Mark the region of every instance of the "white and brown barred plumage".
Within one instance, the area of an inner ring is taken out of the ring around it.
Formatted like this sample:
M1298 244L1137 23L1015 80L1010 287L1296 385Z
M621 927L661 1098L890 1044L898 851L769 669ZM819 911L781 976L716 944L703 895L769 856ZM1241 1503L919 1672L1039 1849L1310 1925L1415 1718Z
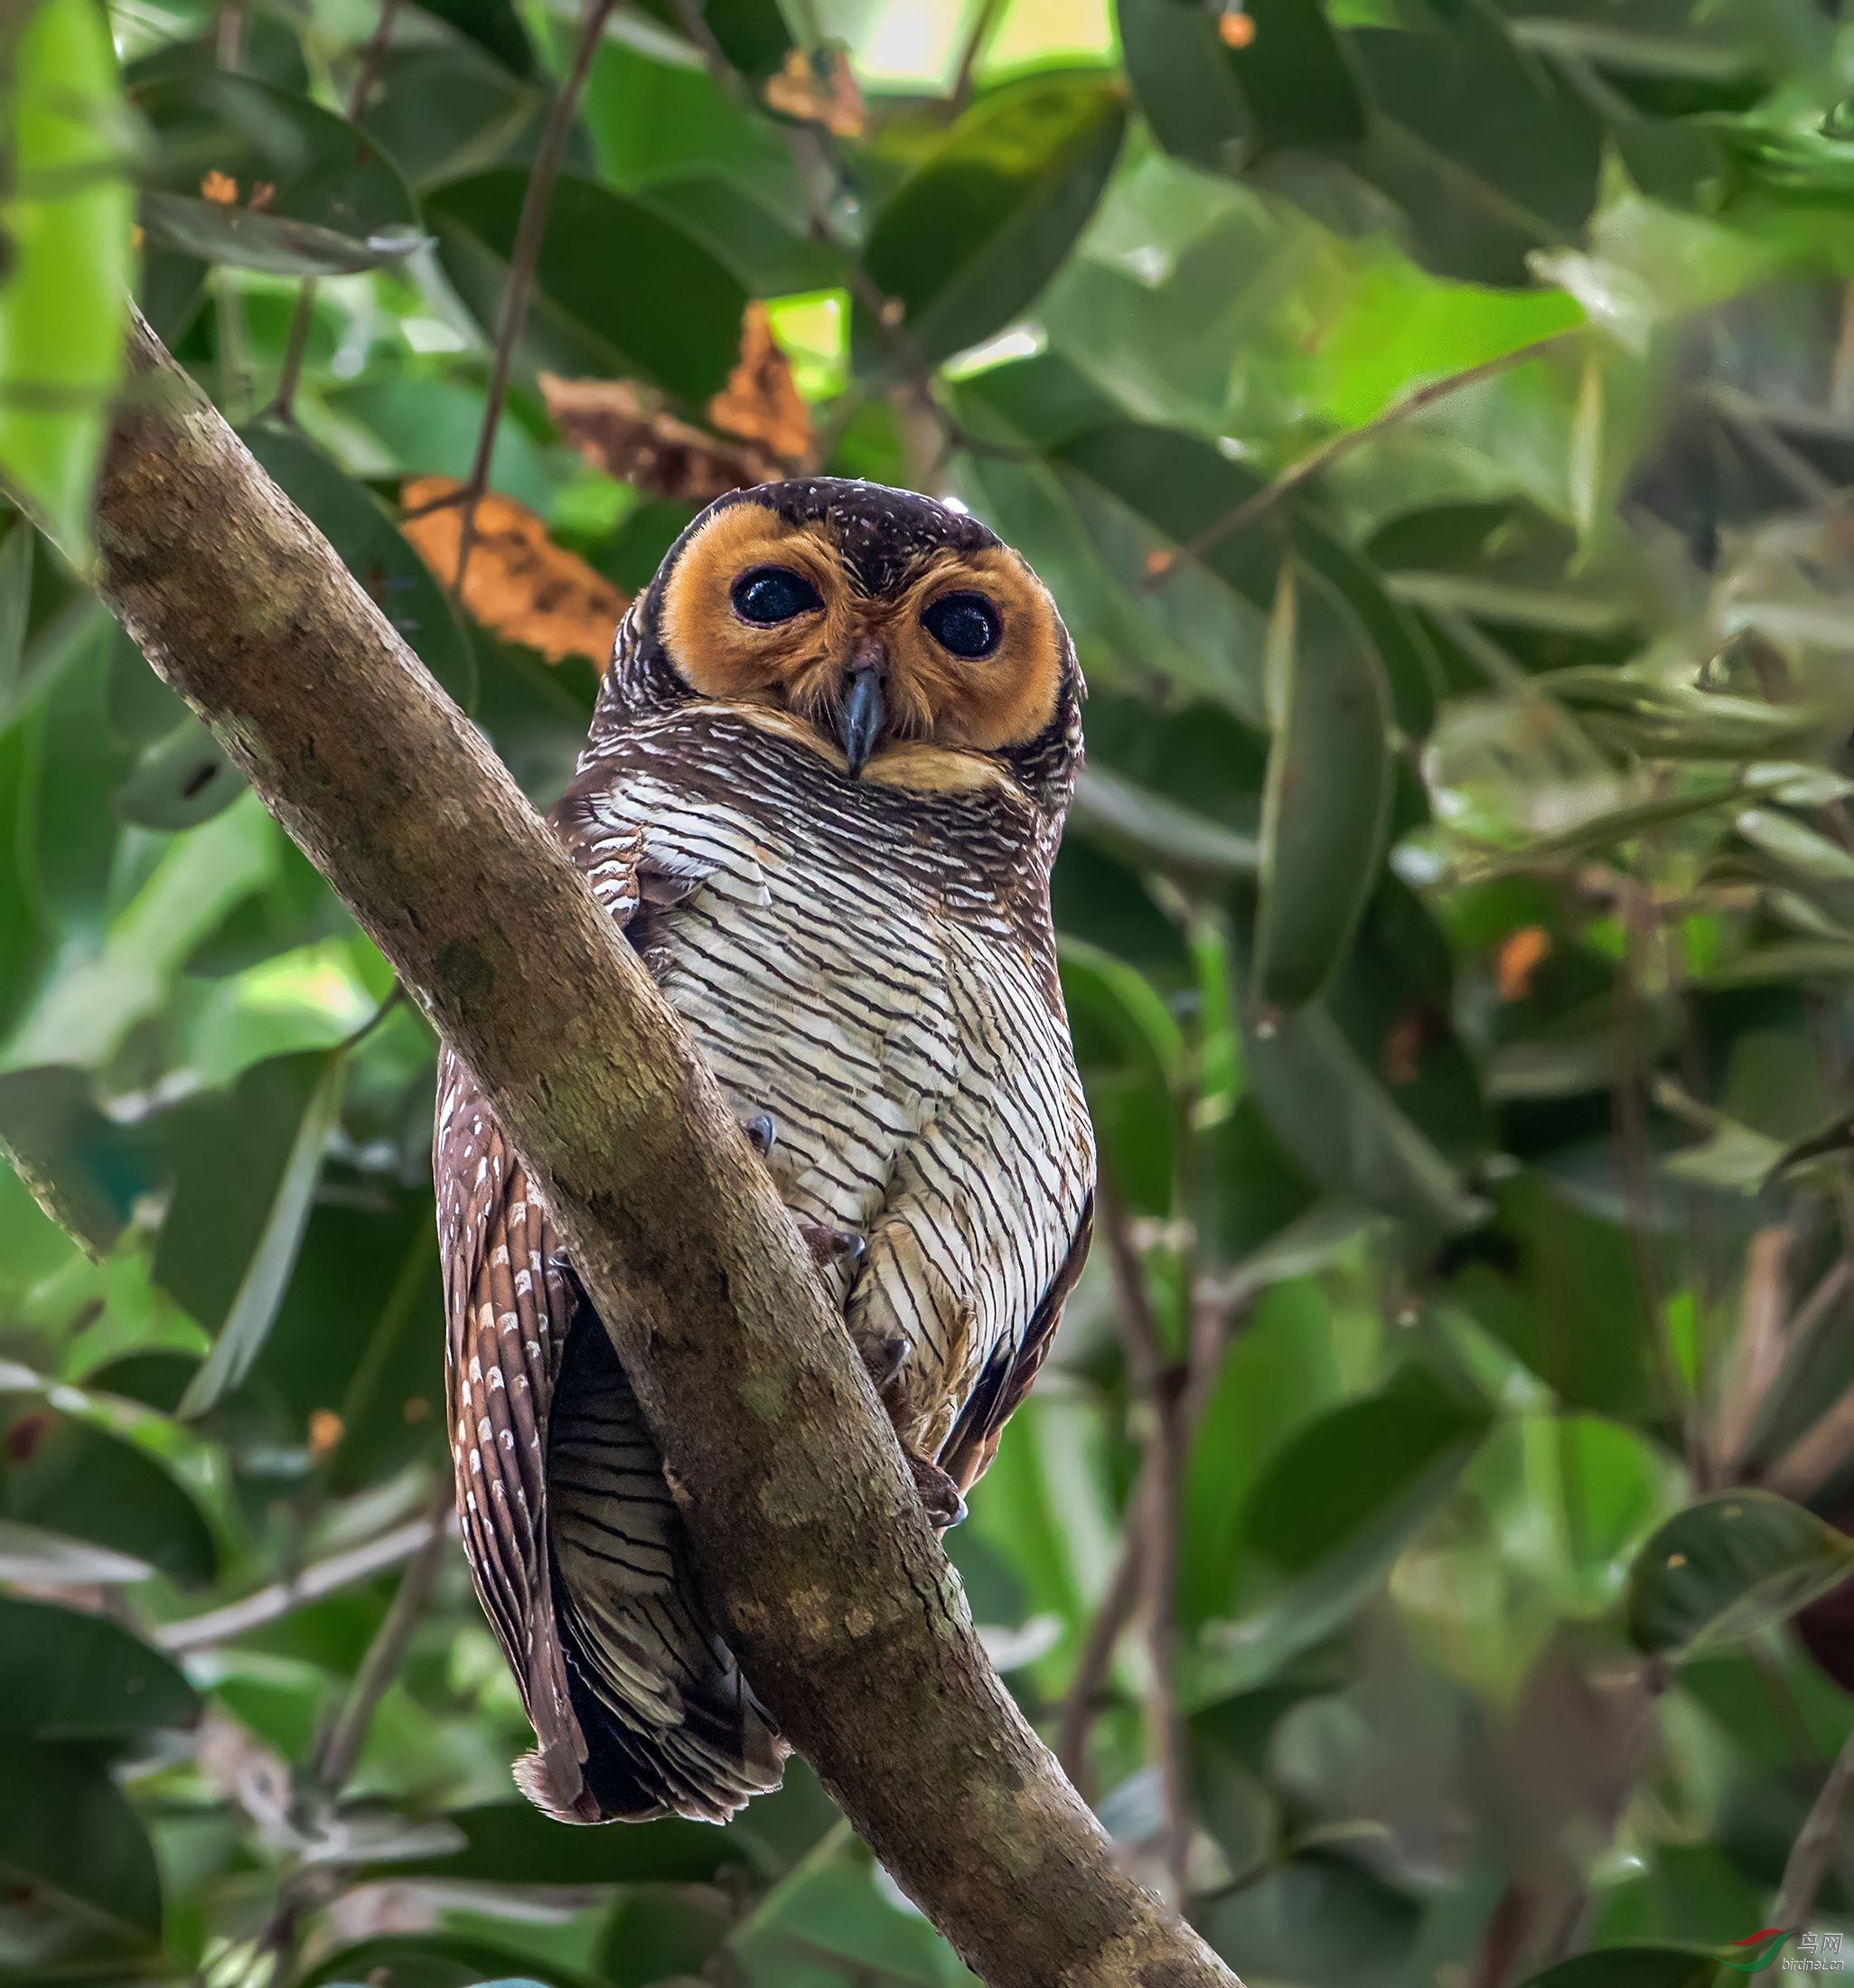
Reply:
M882 1392L934 1517L952 1519L1043 1358L1087 1246L1094 1152L1057 981L1047 880L1078 758L1080 681L1069 641L1041 583L978 521L921 497L864 483L813 479L723 498L686 531L624 623L576 777L551 820L696 1038L806 1236ZM435 1160L448 1322L449 1405L463 1534L481 1598L520 1684L539 1743L516 1770L526 1792L563 1820L725 1815L780 1780L784 1747L700 1606L662 1470L611 1345L469 1074L448 1051L441 1063Z

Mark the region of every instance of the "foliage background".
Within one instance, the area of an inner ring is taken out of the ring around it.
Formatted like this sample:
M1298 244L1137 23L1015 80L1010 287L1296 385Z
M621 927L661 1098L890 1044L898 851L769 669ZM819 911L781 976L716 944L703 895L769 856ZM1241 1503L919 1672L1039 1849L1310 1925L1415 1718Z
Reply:
M1759 1927L1833 1933L1854 1913L1845 1520L1854 1518L1851 1036L1854 394L1854 38L1812 0L1285 0L1222 15L1193 0L633 0L588 41L520 340L501 345L520 209L581 31L546 0L50 0L0 7L0 464L78 534L117 358L123 281L541 802L570 771L606 629L712 483L785 459L955 494L1027 551L1063 603L1091 681L1090 763L1055 883L1066 986L1109 1171L1104 1233L1044 1377L949 1546L995 1653L1143 1878L1171 1891L1254 1988L1699 1988ZM440 1330L427 1156L432 1041L341 907L68 569L17 520L0 536L0 1974L14 1981L477 1983L952 1983L958 1963L879 1876L803 1768L732 1826L565 1832L514 1800L520 1709L444 1532ZM472 474L523 510L483 506L461 605L453 486ZM540 374L605 382L576 427ZM758 369L720 404L753 297Z

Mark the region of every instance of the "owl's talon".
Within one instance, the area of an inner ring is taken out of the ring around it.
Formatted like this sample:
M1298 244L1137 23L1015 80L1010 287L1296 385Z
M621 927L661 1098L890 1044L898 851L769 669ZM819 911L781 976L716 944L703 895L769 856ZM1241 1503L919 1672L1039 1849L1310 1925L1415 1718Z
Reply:
M819 1224L801 1224L800 1233L809 1248L817 1268L824 1269L840 1261L859 1263L866 1250L866 1240L860 1234Z
M968 1506L956 1481L938 1465L912 1451L904 1450L925 1515L937 1531L944 1531L961 1522L968 1514Z
M750 1145L763 1160L771 1155L777 1139L777 1129L775 1121L770 1114L763 1112L743 1122L742 1129Z
M862 1345L859 1348L866 1368L878 1393L885 1391L896 1377L906 1361L910 1349L909 1342L903 1334L896 1332L871 1343Z

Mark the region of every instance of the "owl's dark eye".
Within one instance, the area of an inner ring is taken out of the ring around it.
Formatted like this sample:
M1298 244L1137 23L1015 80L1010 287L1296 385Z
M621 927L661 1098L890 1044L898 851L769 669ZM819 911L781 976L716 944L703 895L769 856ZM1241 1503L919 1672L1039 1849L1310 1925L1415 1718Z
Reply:
M732 606L744 621L762 625L775 625L823 605L817 588L803 575L783 567L769 566L751 569L735 581L731 591Z
M977 592L958 592L941 596L928 606L922 616L923 625L941 645L958 657L975 660L990 655L997 648L1002 637L1001 619L993 603Z

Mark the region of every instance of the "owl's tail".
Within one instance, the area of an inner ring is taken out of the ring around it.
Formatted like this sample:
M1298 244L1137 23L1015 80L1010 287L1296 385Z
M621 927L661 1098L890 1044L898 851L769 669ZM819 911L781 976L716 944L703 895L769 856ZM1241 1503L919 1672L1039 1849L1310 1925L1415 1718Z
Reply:
M546 1517L555 1632L576 1733L542 1730L542 1746L516 1765L517 1783L538 1806L565 1822L643 1820L667 1814L722 1822L754 1795L779 1786L787 1748L695 1599L681 1523L630 1385L601 1322L583 1298L570 1330L555 1390L548 1443Z

